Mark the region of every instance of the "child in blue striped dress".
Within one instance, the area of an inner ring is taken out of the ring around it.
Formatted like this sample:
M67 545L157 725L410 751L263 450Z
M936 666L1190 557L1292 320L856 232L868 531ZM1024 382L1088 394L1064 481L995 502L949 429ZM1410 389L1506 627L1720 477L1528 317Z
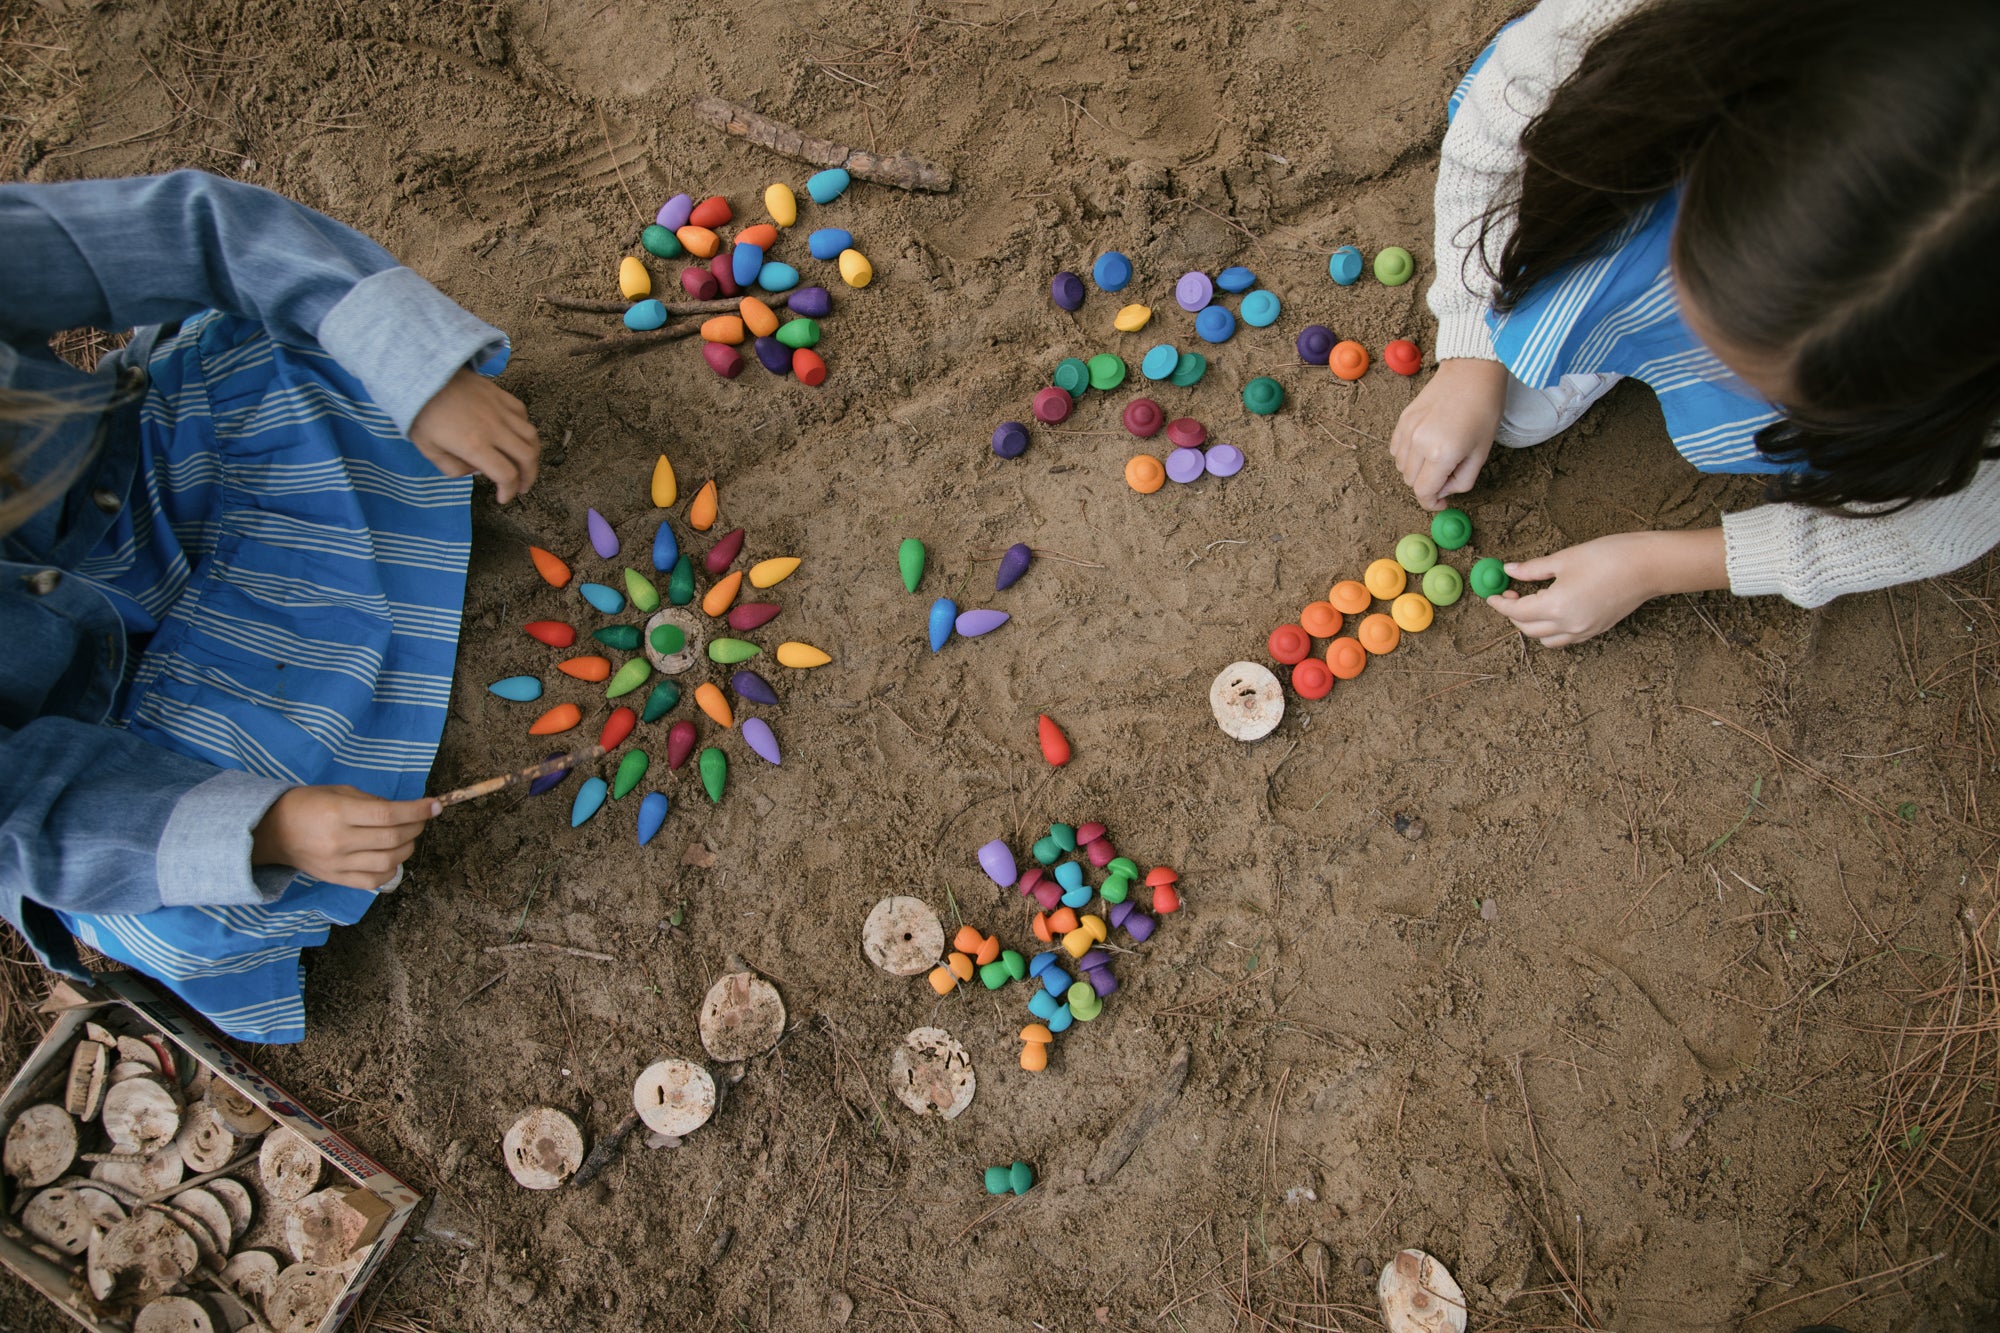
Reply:
M1513 578L1552 586L1488 600L1527 634L1556 647L1601 633L1652 596L1724 587L1744 595L1779 594L1804 605L1958 569L2000 542L2000 112L2000 23L1990 0L1938 0L1913 13L1871 0L1546 0L1493 41L1452 96L1436 194L1437 372L1399 420L1390 450L1421 505L1434 509L1472 487L1494 443L1527 447L1560 433L1624 376L1654 389L1676 448L1701 471L1770 473L1770 504L1726 515L1717 529L1616 534L1507 567Z
M158 978L233 1037L294 1042L304 1034L299 951L358 918L400 870L436 804L422 796L448 704L469 547L471 475L490 477L503 503L534 482L539 443L522 403L481 375L504 362L506 340L359 233L270 192L191 171L161 177L0 188L0 542L0 912L52 970L86 981L74 939ZM50 334L77 326L137 330L131 342L87 375L50 354Z

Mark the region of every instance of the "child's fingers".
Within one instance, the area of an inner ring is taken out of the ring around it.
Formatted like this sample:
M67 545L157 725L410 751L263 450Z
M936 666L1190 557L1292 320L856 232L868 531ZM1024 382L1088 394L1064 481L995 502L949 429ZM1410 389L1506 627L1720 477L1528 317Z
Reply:
M1410 484L1420 505L1427 509L1434 510L1441 507L1441 487L1454 471L1459 460L1430 456L1421 461Z
M1526 581L1537 582L1557 578L1560 573L1560 560L1554 556L1543 556L1524 561L1506 563L1503 568L1510 577Z
M425 797L406 801L390 801L367 797L356 802L348 817L350 823L357 826L389 828L408 825L420 827L430 818L441 812L442 807L432 798Z

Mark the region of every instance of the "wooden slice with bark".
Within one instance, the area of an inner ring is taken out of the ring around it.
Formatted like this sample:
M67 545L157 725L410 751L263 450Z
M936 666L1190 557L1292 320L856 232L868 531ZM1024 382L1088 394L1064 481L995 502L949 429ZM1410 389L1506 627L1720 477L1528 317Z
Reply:
M156 1151L145 1155L137 1161L118 1161L100 1162L93 1165L90 1172L91 1178L116 1187L134 1196L147 1197L161 1193L180 1183L185 1173L179 1151L172 1143Z
M141 1301L173 1291L199 1263L199 1250L193 1238L169 1216L156 1210L144 1210L94 1235L87 1251L86 1275L90 1291L97 1300L107 1302L115 1299Z
M281 1267L276 1257L267 1251L256 1249L246 1249L232 1256L221 1271L220 1280L224 1285L256 1306L265 1306L275 1291Z
M238 1181L227 1177L208 1181L203 1187L216 1198L230 1219L232 1243L240 1239L248 1229L254 1217L254 1204L248 1189Z
M346 1203L347 1188L320 1190L298 1201L284 1219L285 1245L296 1261L327 1267L338 1266L352 1252L367 1221Z
M99 1112L109 1070L109 1061L106 1048L97 1042L85 1040L79 1042L73 1051L65 1097L65 1109L73 1116L85 1121L94 1120Z
M94 1232L108 1228L125 1219L124 1207L104 1191L78 1186L59 1186L38 1191L28 1202L21 1215L21 1225L29 1233L67 1256L84 1255Z
M131 1078L114 1084L105 1094L100 1121L116 1152L150 1152L171 1144L179 1131L181 1119L179 1101L154 1078Z
M78 1142L76 1122L64 1108L49 1102L26 1106L8 1128L0 1158L6 1174L28 1189L50 1184L62 1177L76 1157Z
M265 1138L260 1149L259 1162L260 1177L267 1194L286 1203L302 1199L316 1188L322 1172L322 1159L316 1148L291 1129L281 1126L272 1130Z
M583 1140L580 1132L570 1117L552 1107L537 1107L523 1114L509 1129L503 1139L503 1158L513 1176L523 1187L536 1190L555 1190L578 1168L583 1158Z
M968 1056L961 1044L941 1028L925 1027L911 1031L892 1054L890 1074L891 1089L900 1101L920 1115L937 1114L948 1120L957 1117L973 1099L976 1079Z
M680 1138L699 1128L711 1118L716 1106L716 1089L712 1078L704 1068L686 1060L670 1059L655 1063L643 1071L635 1083L633 1096L634 1108L647 1128L657 1134Z
M743 1061L773 1048L783 1035L786 1016L782 1000L774 985L748 970L734 970L719 978L709 990L697 1018L702 1045L714 1060L730 1063Z
M216 1249L225 1257L232 1245L236 1232L232 1217L220 1200L208 1187L194 1187L176 1194L168 1201L176 1208L196 1218L214 1239Z
M220 1077L211 1079L203 1095L205 1103L215 1111L225 1128L239 1138L251 1138L273 1127L273 1119L226 1080Z
M185 1296L164 1296L147 1303L134 1318L131 1333L217 1333L214 1317L202 1302Z
M197 1174L220 1170L232 1160L237 1150L237 1137L225 1126L219 1114L207 1103L198 1103L189 1108L175 1142L186 1166Z
M266 1317L275 1333L311 1333L333 1305L346 1282L346 1276L337 1270L300 1262L284 1269L277 1277L272 1295L266 1304Z

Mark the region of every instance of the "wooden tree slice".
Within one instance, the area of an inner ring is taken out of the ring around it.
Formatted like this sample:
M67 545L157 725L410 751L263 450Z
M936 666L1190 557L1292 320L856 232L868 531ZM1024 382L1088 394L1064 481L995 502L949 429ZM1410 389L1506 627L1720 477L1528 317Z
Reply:
M199 1262L199 1250L193 1238L165 1213L146 1209L94 1235L88 1250L86 1274L91 1293L100 1301L123 1299L142 1301L165 1294L178 1286Z
M317 1187L322 1171L322 1157L312 1145L291 1129L281 1126L272 1130L265 1138L260 1149L259 1162L260 1177L267 1194L282 1201L293 1202L302 1199Z
M366 1224L366 1219L346 1202L347 1188L335 1188L316 1192L299 1201L285 1218L286 1246L298 1261L329 1267L340 1265L352 1253Z
M944 930L935 912L920 899L907 896L884 898L877 903L865 921L862 936L864 952L872 963L893 975L908 976L926 972L944 955Z
M148 1197L169 1189L178 1184L186 1173L177 1148L170 1144L147 1155L140 1162L102 1162L94 1164L90 1172L91 1178L116 1187L134 1196Z
M102 1025L92 1021L87 1021L84 1026L85 1038L95 1042L109 1049L115 1049L117 1037L110 1030Z
M216 1250L226 1257L237 1231L231 1215L215 1194L205 1187L194 1187L174 1195L169 1202L176 1208L198 1220L214 1240Z
M217 1326L218 1332L237 1333L247 1328L254 1333L261 1333L266 1326L254 1307L233 1293L218 1286L211 1286L201 1297L218 1318Z
M649 1130L662 1135L682 1137L699 1128L711 1118L716 1106L716 1089L711 1076L699 1065L683 1060L669 1059L655 1063L643 1071L635 1083L633 1095L634 1108Z
M59 1186L40 1191L29 1200L21 1215L21 1226L32 1235L64 1254L73 1256L85 1253L94 1232L105 1229L123 1220L126 1214L117 1201L103 1191L75 1186Z
M162 1062L157 1049L143 1039L132 1036L121 1036L116 1039L116 1055L119 1062L131 1062L146 1066L152 1073L159 1074L164 1072Z
M179 1087L178 1066L173 1047L164 1037L152 1034L145 1034L140 1038L155 1054L160 1066L160 1071L170 1087Z
M961 1113L973 1098L976 1082L970 1059L961 1044L942 1028L924 1027L911 1031L891 1056L890 1083L897 1098L918 1114L936 1114L951 1120Z
M114 1084L105 1094L101 1122L116 1152L152 1152L172 1142L179 1131L181 1118L178 1100L154 1078L132 1078Z
M97 1042L86 1040L79 1042L73 1051L65 1097L65 1108L72 1116L85 1121L95 1119L99 1112L108 1074L109 1062L106 1048Z
M216 1333L216 1325L210 1313L201 1302L184 1296L164 1296L150 1302L140 1309L132 1324L132 1333Z
M783 1035L786 1015L782 1000L774 985L749 971L732 971L719 978L708 992L697 1020L702 1044L713 1059L731 1063L744 1060L773 1048Z
M575 1123L561 1111L547 1107L537 1107L523 1114L506 1133L503 1140L503 1159L517 1182L526 1188L537 1190L557 1189L577 1168L583 1160L583 1139Z
M215 1111L225 1128L239 1138L250 1138L269 1130L274 1123L272 1118L226 1080L220 1077L211 1079L203 1096L205 1103Z
M159 1073L149 1065L129 1060L120 1060L113 1063L107 1077L107 1087L134 1079L149 1079L165 1087Z
M202 1187L215 1197L227 1214L230 1221L232 1243L242 1237L248 1229L254 1216L254 1204L249 1191L239 1181L224 1177L209 1181Z
M227 1254L227 1240L219 1238L204 1220L169 1202L155 1202L144 1203L136 1212L149 1210L164 1214L189 1235L196 1244L199 1262L210 1267L219 1268Z
M333 1305L347 1282L341 1271L299 1262L285 1269L276 1277L273 1293L265 1305L267 1319L275 1333L311 1333Z
M1218 725L1226 735L1245 742L1260 739L1275 729L1282 720L1285 708L1283 688L1271 670L1257 663L1240 660L1224 668L1212 682L1210 693L1211 710Z
M189 1107L175 1142L187 1167L198 1174L219 1170L228 1165L237 1151L237 1138L225 1125L213 1107L204 1102Z
M64 1108L49 1102L27 1106L9 1126L0 1158L5 1173L28 1189L50 1184L62 1177L76 1157L78 1142L76 1123Z
M665 606L655 613L644 626L642 644L646 655L656 670L669 676L683 674L702 656L707 637L707 629L688 607ZM660 653L653 645L653 631L665 624L680 628L684 636L683 647L671 654Z
M220 1280L227 1287L257 1306L266 1305L275 1291L281 1265L275 1256L265 1250L247 1249L232 1256L220 1272Z

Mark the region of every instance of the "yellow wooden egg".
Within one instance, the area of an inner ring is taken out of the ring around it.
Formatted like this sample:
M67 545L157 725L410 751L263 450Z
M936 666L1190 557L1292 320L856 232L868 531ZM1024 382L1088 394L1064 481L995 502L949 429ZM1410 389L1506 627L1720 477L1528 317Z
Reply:
M627 256L622 259L619 267L618 280L621 293L628 300L639 300L649 296L652 290L651 278L643 263L635 257Z
M873 277L872 265L862 253L855 249L849 248L841 252L838 257L839 270L843 280L850 286L856 288L863 288L871 282Z
M789 227L796 222L798 210L796 196L788 185L780 182L769 185L764 193L764 205L769 216L779 227Z

